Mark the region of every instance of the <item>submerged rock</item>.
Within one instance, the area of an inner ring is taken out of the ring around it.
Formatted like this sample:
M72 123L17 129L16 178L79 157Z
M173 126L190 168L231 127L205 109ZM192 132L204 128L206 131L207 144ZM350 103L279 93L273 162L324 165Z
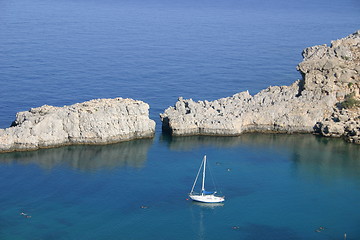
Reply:
M291 86L279 86L269 87L253 96L246 92L238 93L230 97L220 99L210 102L206 100L195 102L191 99L184 99L180 97L174 106L167 109L160 116L162 123L163 130L169 132L174 136L187 135L237 135L247 132L272 132L295 133L317 133L327 136L347 136L350 132L358 137L353 139L359 139L359 121L353 121L348 124L343 123L359 117L354 116L348 117L343 116L341 121L332 123L331 117L336 111L340 111L344 107L340 104L349 93L355 98L359 98L360 80L360 31L342 39L333 41L330 47L325 45L310 47L303 51L304 60L297 67L304 79L295 81Z
M149 118L149 105L141 101L130 99L114 98L116 99L98 99L63 107L57 107L45 105L41 107L31 109L27 111L17 113L16 119L10 128L0 129L0 151L9 151L28 150L62 145L77 144L103 144L142 138L153 137L155 130L155 122Z

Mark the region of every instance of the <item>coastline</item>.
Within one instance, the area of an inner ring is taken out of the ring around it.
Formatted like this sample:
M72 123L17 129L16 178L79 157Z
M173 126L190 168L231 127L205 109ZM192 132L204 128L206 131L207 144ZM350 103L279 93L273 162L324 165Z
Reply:
M10 128L0 129L0 152L25 151L56 147L67 145L92 144L100 145L145 138L152 138L155 133L155 121L149 119L149 105L141 101L130 99L117 98L113 99L98 99L63 107L55 107L46 105L26 111L17 113L16 119Z
M162 124L162 131L173 136L192 136L196 135L213 136L238 136L244 133L310 133L328 137L340 137L349 142L360 144L360 29L358 31L344 38L330 42L332 46L320 45L306 48L303 52L303 60L297 67L303 78L288 86L271 86L252 96L248 91L237 93L232 96L212 101L205 100L196 102L191 99L184 99L180 97L173 107L167 108L160 116ZM155 121L149 118L149 104L144 102L131 99L117 98L113 99L97 99L62 107L44 106L17 113L16 119L10 127L5 129L0 129L0 152L25 151L64 146L84 144L100 145L145 138L153 138L155 134Z
M289 86L271 86L253 96L247 91L238 93L230 97L220 99L210 102L205 100L196 102L191 99L184 99L180 97L173 107L169 107L160 115L163 131L175 136L207 135L226 136L234 136L249 132L302 133L311 133L329 137L342 137L351 142L360 144L360 111L359 107L360 89L360 30L344 38L330 42L332 46L320 45L306 48L303 52L303 61L296 67L303 77ZM346 105L350 100L356 104Z

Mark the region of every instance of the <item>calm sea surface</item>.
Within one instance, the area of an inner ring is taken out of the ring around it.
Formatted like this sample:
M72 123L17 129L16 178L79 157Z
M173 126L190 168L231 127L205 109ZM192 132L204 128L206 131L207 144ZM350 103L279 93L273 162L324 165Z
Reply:
M181 96L198 100L213 100L247 90L254 94L270 85L287 85L301 77L295 68L302 59L301 52L305 47L322 44L344 37L360 28L360 3L356 0L302 0L294 1L226 0L222 1L110 0L0 0L0 128L7 128L15 118L16 112L43 105L63 106L96 98L126 97L142 100L150 104L150 115L157 123L156 137L151 140L140 140L104 146L73 146L29 152L0 154L0 240L127 239L238 239L250 240L345 239L360 239L360 146L348 144L339 139L329 139L306 135L274 135L248 134L238 137L183 137L173 138L161 134L161 125L158 115ZM201 205L186 200L204 153L208 156L209 164L218 189L226 196L226 204L218 206ZM28 214L31 218L22 217L21 212ZM322 225L325 229L317 232Z

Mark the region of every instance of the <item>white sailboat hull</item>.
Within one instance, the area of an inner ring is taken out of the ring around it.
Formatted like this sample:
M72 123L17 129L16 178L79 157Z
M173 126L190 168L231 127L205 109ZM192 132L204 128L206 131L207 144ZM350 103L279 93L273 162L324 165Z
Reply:
M216 196L212 194L204 195L196 195L190 194L189 196L192 200L200 202L209 203L218 203L226 201L224 197Z

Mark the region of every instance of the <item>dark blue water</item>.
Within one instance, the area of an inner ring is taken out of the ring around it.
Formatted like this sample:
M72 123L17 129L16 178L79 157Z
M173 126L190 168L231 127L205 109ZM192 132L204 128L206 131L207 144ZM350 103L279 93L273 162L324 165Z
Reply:
M154 140L142 140L105 146L74 146L23 153L0 154L0 239L240 239L343 239L345 231L348 239L360 239L359 146L347 144L339 139L326 139L305 135L246 135L235 138L198 137L172 138L162 135L158 114L176 101L178 97L213 100L247 90L253 94L270 85L287 85L301 77L294 67L302 60L301 52L305 47L326 43L345 36L360 29L360 3L354 0L334 1L287 1L283 0L267 1L181 1L176 2L157 0L144 1L82 0L10 0L0 2L0 128L8 127L14 119L16 112L45 104L61 106L96 98L128 97L143 100L151 105L151 117L157 121L157 133ZM227 199L223 206L209 207L185 201L204 153L208 155L212 171L219 187ZM30 214L31 218L20 216L21 211ZM326 230L315 232L320 226L325 226Z

